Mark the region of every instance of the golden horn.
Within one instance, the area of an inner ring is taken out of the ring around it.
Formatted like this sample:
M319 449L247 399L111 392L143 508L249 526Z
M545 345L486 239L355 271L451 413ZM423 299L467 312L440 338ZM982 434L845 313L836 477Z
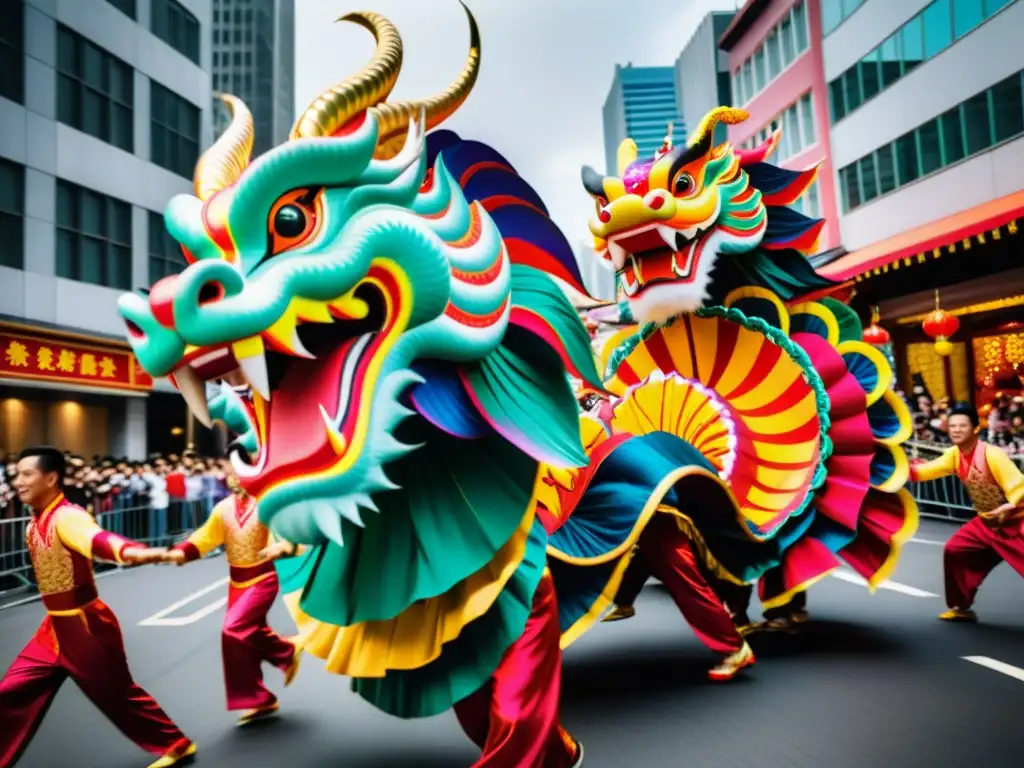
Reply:
M741 109L730 107L716 107L703 118L689 138L686 145L693 147L706 140L710 141L711 135L718 123L729 125L739 124L749 117L749 113Z
M392 23L380 15L370 12L354 12L341 17L338 21L349 21L359 24L373 33L377 43L375 52L369 64L359 73L333 86L315 99L297 120L290 134L290 139L330 136L354 116L385 99L390 93L399 75L403 56L403 44L397 29Z
M379 132L378 149L374 156L385 159L394 156L401 148L411 118L418 120L421 110L425 112L424 131L434 128L454 113L464 102L473 88L479 73L481 50L479 29L469 8L460 0L469 22L470 30L470 48L463 70L447 89L432 97L422 100L378 104L373 108L378 120Z
M638 154L638 147L634 140L627 138L620 143L617 152L618 175L622 177L625 173L629 165L637 160Z
M248 165L251 155L254 138L254 122L252 114L241 99L229 94L215 94L228 108L231 114L231 123L214 144L202 155L197 163L194 174L194 183L196 194L201 200L205 201L237 180Z

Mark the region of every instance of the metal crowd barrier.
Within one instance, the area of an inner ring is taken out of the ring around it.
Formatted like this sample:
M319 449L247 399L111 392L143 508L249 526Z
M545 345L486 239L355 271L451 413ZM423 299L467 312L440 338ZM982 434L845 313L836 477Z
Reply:
M202 499L195 501L172 501L166 509L137 506L98 513L96 517L98 524L108 531L150 546L170 546L204 523L213 507L213 499ZM25 540L26 527L30 517L0 519L0 599L24 592L29 593L35 590L34 576ZM96 563L96 572L119 568L116 564Z

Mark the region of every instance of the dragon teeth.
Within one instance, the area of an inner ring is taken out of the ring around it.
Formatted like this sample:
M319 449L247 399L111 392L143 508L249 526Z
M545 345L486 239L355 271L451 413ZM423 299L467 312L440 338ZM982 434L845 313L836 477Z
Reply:
M234 351L241 372L252 389L256 392L267 402L271 399L268 370L262 340L257 340L259 346L246 344L246 348L242 348L242 344L236 344Z
M173 375L178 388L190 410L197 420L204 426L208 428L212 428L212 422L207 401L205 384L199 377L191 366L185 365L176 370Z

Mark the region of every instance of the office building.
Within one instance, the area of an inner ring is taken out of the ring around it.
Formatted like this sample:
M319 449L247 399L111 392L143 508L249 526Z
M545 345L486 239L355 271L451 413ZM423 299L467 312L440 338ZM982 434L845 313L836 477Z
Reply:
M162 213L172 195L191 191L194 164L211 136L209 79L211 0L5 0L0 38L0 452L16 450L27 444L46 442L86 455L109 454L143 458L150 444L173 448L172 433L184 440L185 408L166 380L154 383L139 369L126 343L116 301L122 292L147 285L184 266L180 250L164 231Z
M716 107L732 105L733 99L731 85L728 54L718 48L718 41L728 27L735 14L730 12L714 12L706 15L676 60L676 92L680 101L681 114L685 124L691 127L696 126L705 115ZM719 124L715 131L715 143L721 143L727 139L727 127Z
M822 272L854 284L859 306L880 305L883 324L892 332L905 384L914 376L922 377L934 397L973 398L981 408L989 404L995 392L1020 393L1023 386L1015 371L1024 342L1019 323L1024 311L1024 278L1017 218L1024 215L1024 193L1020 170L1024 165L1024 54L1018 36L1024 22L1024 3L1007 0L864 0L823 39L824 73L830 92L830 128L836 180L841 199L840 231L848 254L822 267ZM961 318L951 356L939 356L921 329L922 318L934 307L937 290L942 307ZM835 17L836 0L821 0Z
M294 121L294 68L295 0L213 0L213 47L212 70L214 90L230 93L242 99L253 113L255 128L254 157L285 141ZM214 128L217 135L227 127L229 116L227 109L218 101L214 106Z
M631 138L637 143L640 157L651 157L663 143L669 124L674 124L674 142L679 143L685 138L686 128L681 114L676 88L675 67L635 67L630 64L623 66L617 64L610 90L603 109L604 138L606 157L606 170L614 174L617 169L616 153L619 145L625 138Z
M839 244L839 230L835 223L838 211L829 138L828 95L823 73L820 6L817 0L747 0L719 40L720 49L728 53L734 106L742 107L751 114L745 123L728 128L728 136L734 145L750 148L766 140L775 129L782 127L781 141L769 161L788 169L801 170L819 164L819 178L794 206L808 216L824 218L828 221L819 239L819 250L831 249Z

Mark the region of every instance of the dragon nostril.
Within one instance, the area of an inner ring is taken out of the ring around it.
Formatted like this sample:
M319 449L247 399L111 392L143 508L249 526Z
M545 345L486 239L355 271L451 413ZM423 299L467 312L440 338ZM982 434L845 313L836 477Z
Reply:
M224 298L225 292L223 285L218 282L211 281L204 284L200 290L198 296L198 303L201 305L217 302Z
M611 215L609 211L603 208L598 215L599 220L603 223L608 223L611 219Z
M130 320L125 320L129 335L133 338L141 339L145 336L144 331L135 323Z
M652 210L658 210L664 205L665 201L663 196L659 195L653 198L648 204Z

